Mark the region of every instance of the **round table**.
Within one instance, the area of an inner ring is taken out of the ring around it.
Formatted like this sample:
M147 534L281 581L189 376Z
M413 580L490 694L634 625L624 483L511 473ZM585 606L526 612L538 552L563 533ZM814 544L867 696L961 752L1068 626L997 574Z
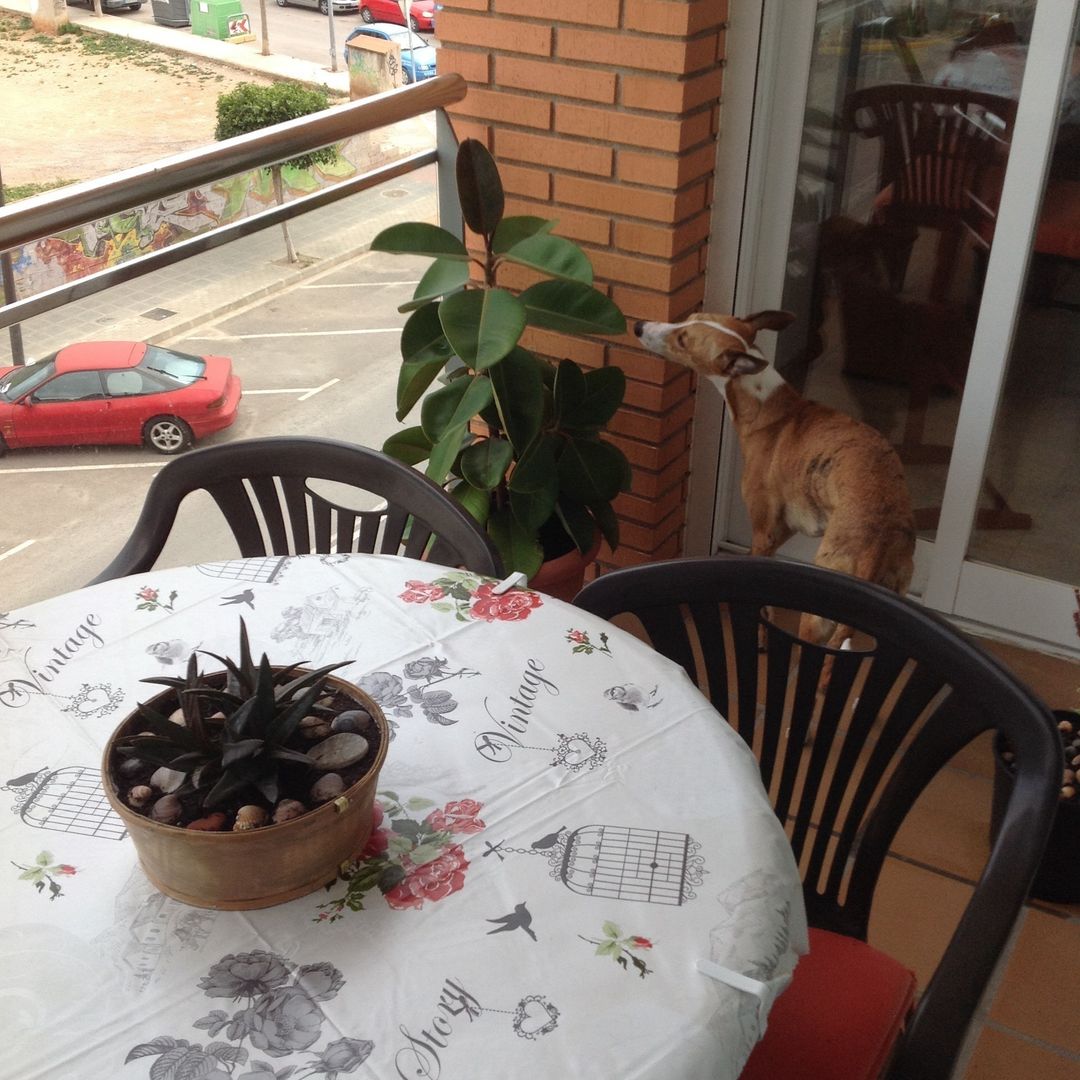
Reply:
M400 1078L736 1078L763 1029L765 1015L808 943L798 872L749 750L677 667L612 625L548 597L460 571L391 556L266 557L156 571L88 588L0 616L0 727L3 849L0 982L7 1045L0 1076L82 1080L155 1077L266 1080L282 1076ZM142 677L181 673L192 650L234 653L241 619L272 663L353 661L336 674L359 684L382 705L394 733L378 786L381 819L355 872L314 894L259 912L220 912L189 907L156 893L140 871L131 841L103 796L98 767L104 743L121 718L158 689Z

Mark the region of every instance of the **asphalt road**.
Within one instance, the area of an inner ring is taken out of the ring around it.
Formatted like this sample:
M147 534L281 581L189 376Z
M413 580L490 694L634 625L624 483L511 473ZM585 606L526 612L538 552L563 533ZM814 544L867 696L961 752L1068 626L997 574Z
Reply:
M281 7L272 0L266 0L267 26L270 50L274 54L293 57L321 64L329 70L346 70L343 55L344 42L349 33L363 21L358 14L336 14L333 20L337 68L332 68L331 59L329 17L321 15L315 8ZM244 0L243 9L250 17L256 42L240 44L236 47L259 50L261 46L261 26L258 0ZM154 23L152 4L148 2L137 12L123 12L115 17ZM178 33L190 34L190 28L173 28ZM434 44L436 40L429 34L419 35Z
M427 260L393 259L368 253L167 342L182 351L231 355L244 389L237 422L201 445L265 435L316 434L380 448L385 437L400 427L394 417L400 329L406 318L395 309L409 298ZM105 567L130 533L149 481L168 459L140 446L17 450L0 459L0 484L5 495L0 510L0 534L11 539L0 545L0 613L82 586ZM186 500L160 564L178 565L233 556L237 549L209 498L200 493Z

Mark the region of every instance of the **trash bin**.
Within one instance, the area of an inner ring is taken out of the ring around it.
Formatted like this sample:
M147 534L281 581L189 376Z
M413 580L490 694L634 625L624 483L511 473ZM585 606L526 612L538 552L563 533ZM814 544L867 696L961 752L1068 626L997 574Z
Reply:
M241 0L194 0L190 9L192 34L236 42L255 40L250 28L250 17L244 12Z
M189 0L151 0L153 16L156 23L171 27L185 27L191 24Z

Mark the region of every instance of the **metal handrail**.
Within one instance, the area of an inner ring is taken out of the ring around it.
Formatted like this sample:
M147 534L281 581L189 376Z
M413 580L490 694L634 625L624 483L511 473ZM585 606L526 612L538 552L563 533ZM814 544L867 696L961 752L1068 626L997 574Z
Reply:
M0 208L0 252L157 200L167 195L295 157L349 137L462 101L466 92L465 80L457 74L447 74L260 130L39 195Z

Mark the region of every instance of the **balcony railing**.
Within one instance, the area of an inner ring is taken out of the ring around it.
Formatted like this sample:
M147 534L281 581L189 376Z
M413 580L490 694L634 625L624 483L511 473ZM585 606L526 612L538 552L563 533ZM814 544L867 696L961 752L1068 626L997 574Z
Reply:
M0 307L0 330L129 280L329 204L432 163L438 163L439 219L450 230L460 232L460 211L454 194L453 155L447 152L454 139L442 109L464 98L467 86L461 77L452 73L207 146L43 194L0 208L0 252L4 252L174 194L282 161L436 109L437 127L436 149L413 154L321 189L147 254Z

